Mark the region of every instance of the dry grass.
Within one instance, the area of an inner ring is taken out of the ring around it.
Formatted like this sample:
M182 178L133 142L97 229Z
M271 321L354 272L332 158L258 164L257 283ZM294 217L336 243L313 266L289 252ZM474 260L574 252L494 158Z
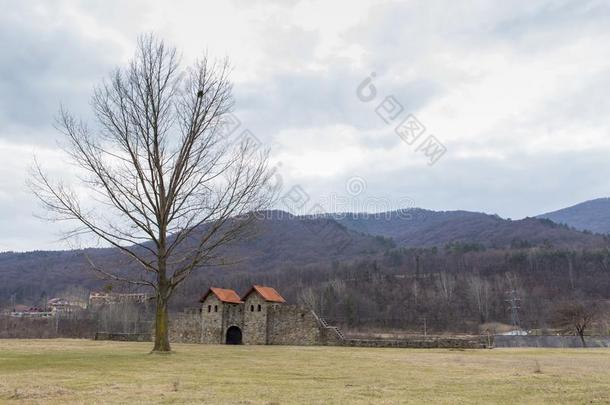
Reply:
M456 403L610 403L610 349L564 349L428 350L315 347L174 345L175 353L169 356L148 355L151 344L103 342L79 340L0 340L0 403L193 403L280 404L293 403L322 404L345 403Z

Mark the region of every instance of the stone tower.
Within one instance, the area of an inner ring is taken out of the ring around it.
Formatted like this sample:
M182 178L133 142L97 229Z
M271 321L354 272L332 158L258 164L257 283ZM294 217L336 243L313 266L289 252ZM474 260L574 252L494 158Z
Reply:
M202 343L217 344L227 343L230 344L242 344L242 331L244 315L243 306L243 302L234 290L217 288L210 288L207 293L203 295L200 301L202 305L201 311Z
M284 299L273 287L268 287L253 285L243 297L244 307L243 325L244 341L245 344L268 344L269 314L271 310L286 302Z

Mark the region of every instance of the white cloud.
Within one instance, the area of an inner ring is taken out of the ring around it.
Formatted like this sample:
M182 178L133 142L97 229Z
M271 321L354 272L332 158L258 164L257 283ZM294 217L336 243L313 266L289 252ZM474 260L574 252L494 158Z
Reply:
M43 151L47 163L63 173L60 154L53 150L58 133L50 125L60 102L87 118L90 90L113 66L123 63L133 50L137 33L153 31L182 48L186 63L206 49L213 55L232 58L238 114L246 126L272 148L273 160L282 163L280 169L287 184L301 184L315 201L344 191L346 180L356 175L366 179L368 196L400 199L406 195L423 208L480 210L517 218L608 194L610 161L604 158L610 151L607 92L610 68L610 7L604 1L478 1L465 3L438 1L244 1L205 3L193 1L63 1L51 3L44 1L19 2L1 1L0 36L4 48L0 55L0 158L3 162L0 196L0 224L11 231L0 237L0 249L54 248L55 227L30 218L34 204L22 187L32 150ZM375 113L375 105L386 95L394 95L408 113L414 113L449 150L435 166L429 167L425 157L403 142ZM356 98L356 86L373 71L379 98L369 104Z

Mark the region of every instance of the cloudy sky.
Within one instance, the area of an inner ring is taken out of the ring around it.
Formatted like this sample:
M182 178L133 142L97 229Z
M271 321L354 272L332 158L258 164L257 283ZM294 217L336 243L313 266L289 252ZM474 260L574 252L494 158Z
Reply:
M610 4L606 1L358 1L235 0L231 1L0 1L0 207L0 250L58 249L66 246L58 241L57 225L34 218L39 208L24 183L34 155L58 176L71 171L57 143L61 138L52 124L60 104L87 119L92 88L114 67L125 63L132 54L138 33L154 32L181 49L185 65L207 49L210 55L229 57L234 68L235 117L271 150L272 158L287 192L298 186L308 197L304 210L319 204L329 210L393 208L415 206L438 210L466 209L515 218L534 215L590 199L610 195ZM398 136L395 129L415 117L420 123Z

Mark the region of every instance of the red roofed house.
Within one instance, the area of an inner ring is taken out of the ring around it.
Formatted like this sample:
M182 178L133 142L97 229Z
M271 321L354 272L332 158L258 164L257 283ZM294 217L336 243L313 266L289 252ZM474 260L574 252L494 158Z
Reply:
M201 342L211 344L271 344L310 345L319 344L331 338L335 338L333 331L328 331L328 327L311 311L287 304L284 298L272 287L253 285L241 298L233 289L211 288L201 297Z

